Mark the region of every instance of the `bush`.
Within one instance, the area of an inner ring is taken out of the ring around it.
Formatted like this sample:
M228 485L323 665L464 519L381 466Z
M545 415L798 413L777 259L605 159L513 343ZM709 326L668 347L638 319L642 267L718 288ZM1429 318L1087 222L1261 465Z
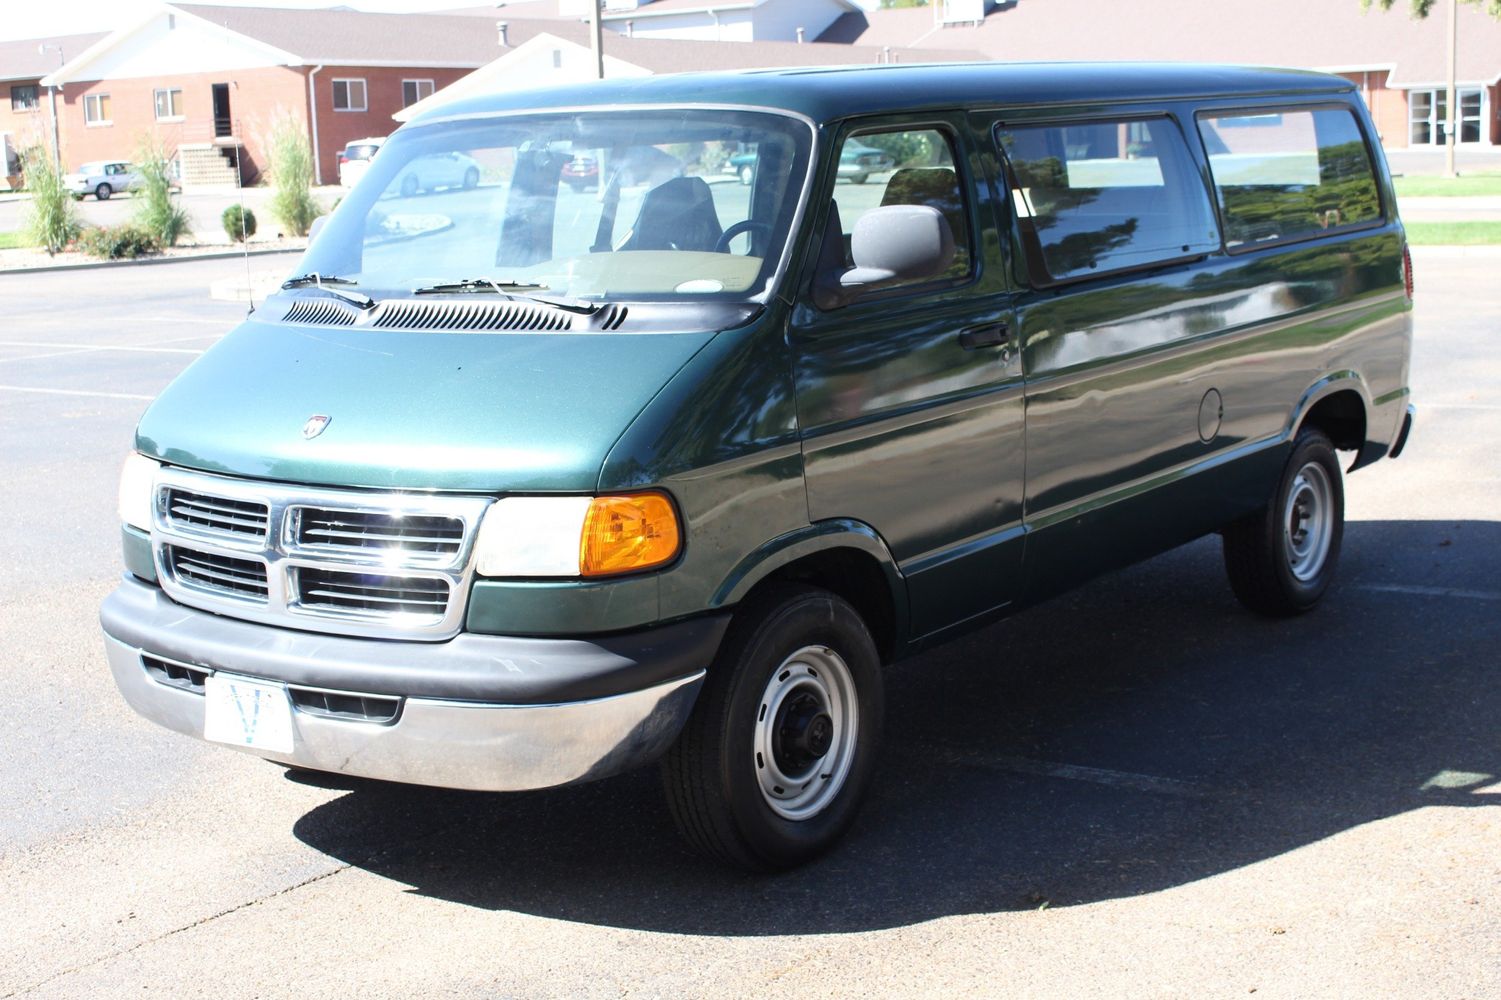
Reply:
M135 169L142 181L136 191L135 223L163 246L174 246L180 237L190 233L189 218L186 211L172 201L172 163L161 146L148 137L140 142Z
M322 212L311 191L313 175L312 154L305 129L298 118L288 113L278 118L272 129L270 147L270 173L275 192L271 200L271 210L288 234L305 237L314 221Z
M237 204L233 204L222 213L221 220L224 230L231 240L239 242L245 242L257 232L257 222L253 212Z
M154 234L135 224L126 224L116 227L95 227L84 230L78 237L78 245L86 254L103 259L134 259L161 250L161 243Z
M22 154L27 188L33 194L23 224L25 233L30 243L46 250L50 256L60 252L78 236L81 228L71 194L64 185L63 177L50 153L42 145L33 145Z

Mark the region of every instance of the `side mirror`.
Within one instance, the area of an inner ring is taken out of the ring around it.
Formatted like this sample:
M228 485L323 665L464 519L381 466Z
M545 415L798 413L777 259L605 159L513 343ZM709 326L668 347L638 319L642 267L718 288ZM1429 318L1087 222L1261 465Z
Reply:
M325 214L317 217L313 220L309 228L308 235L309 246L314 241L321 230L329 219L329 215Z
M828 259L828 247L842 238L838 229L833 229L825 238L825 267L834 266L820 274L815 293L815 305L826 310L845 305L863 293L894 285L938 276L952 264L955 254L953 234L943 214L930 206L912 205L889 205L867 211L856 223L851 238L851 255L855 266L848 270Z

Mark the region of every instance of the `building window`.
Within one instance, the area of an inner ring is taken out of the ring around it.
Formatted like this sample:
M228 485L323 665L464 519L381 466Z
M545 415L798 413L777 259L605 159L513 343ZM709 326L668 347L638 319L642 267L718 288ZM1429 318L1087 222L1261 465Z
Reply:
M87 125L111 125L110 110L110 94L104 94L91 94L84 97L85 120Z
M1409 145L1445 145L1448 113L1446 89L1410 91L1408 95L1409 123ZM1477 143L1482 140L1483 94L1480 89L1459 89L1458 143Z
M332 81L333 107L335 111L351 111L362 112L367 110L366 83L362 77L358 79L336 79Z
M182 106L182 89L158 89L154 90L155 116L157 120L177 119L183 117Z
M38 86L34 84L28 85L17 85L10 87L12 112L36 111L38 107Z
M435 89L434 81L430 79L411 79L402 81L403 99L403 107L408 107L432 95Z

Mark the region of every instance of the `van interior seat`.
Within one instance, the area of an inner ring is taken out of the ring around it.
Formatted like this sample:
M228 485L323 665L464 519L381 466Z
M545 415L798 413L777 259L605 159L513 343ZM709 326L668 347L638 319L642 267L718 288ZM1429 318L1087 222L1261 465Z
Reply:
M714 251L722 231L709 186L701 177L684 176L671 179L647 192L631 234L618 249L625 251L636 250Z
M956 172L951 168L900 168L893 173L882 196L881 205L925 205L938 210L949 223L956 247L967 247L967 228L964 221L964 206Z

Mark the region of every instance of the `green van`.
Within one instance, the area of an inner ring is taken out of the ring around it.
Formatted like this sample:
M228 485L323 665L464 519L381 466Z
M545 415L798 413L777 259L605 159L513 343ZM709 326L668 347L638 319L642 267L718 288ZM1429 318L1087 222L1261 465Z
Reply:
M514 791L592 780L661 759L667 803L693 846L752 870L791 867L829 847L850 824L873 775L883 716L882 667L1108 571L1218 531L1233 591L1255 612L1285 616L1310 610L1330 586L1341 546L1343 450L1352 470L1400 452L1408 434L1412 275L1389 178L1367 111L1347 80L1314 73L1195 65L896 66L632 79L452 102L399 129L318 233L289 281L165 390L142 417L119 489L126 576L101 609L110 666L128 703L165 727L297 767L446 787ZM416 192L400 180L415 162L447 159L476 164L478 183ZM881 151L863 184L837 183L848 147ZM597 189L563 181L575 157L597 164Z

